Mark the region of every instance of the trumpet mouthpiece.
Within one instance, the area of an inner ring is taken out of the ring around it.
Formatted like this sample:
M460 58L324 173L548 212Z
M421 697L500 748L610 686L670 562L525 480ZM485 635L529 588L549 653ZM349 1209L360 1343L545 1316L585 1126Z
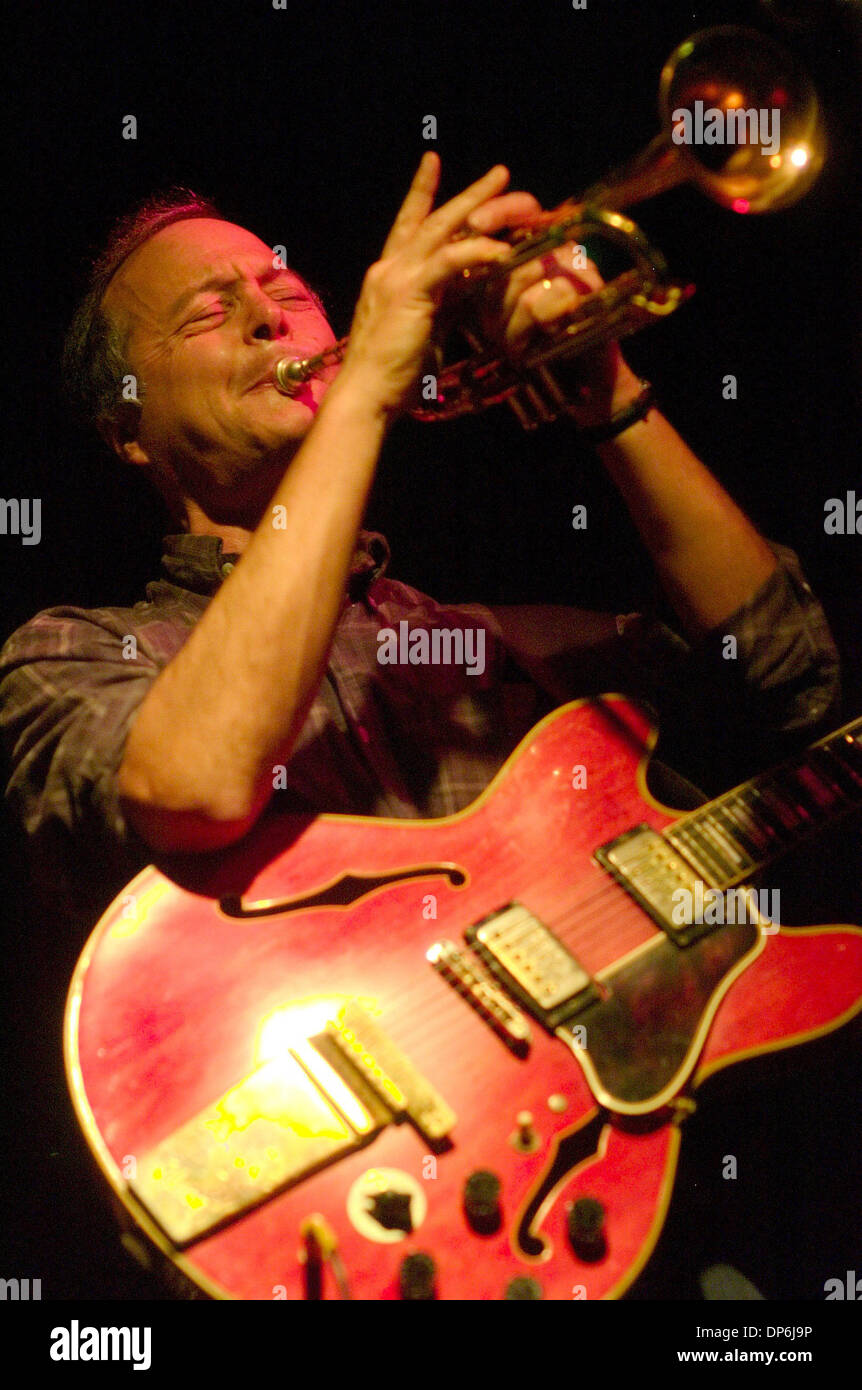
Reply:
M312 367L309 359L302 359L284 358L277 363L274 373L275 384L278 390L289 396L294 395L302 384L312 375Z

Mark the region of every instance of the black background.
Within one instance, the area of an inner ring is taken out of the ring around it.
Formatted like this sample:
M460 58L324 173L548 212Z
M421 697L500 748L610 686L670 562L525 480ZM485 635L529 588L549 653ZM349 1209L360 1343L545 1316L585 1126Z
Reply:
M553 205L638 149L655 133L658 73L668 52L689 33L713 23L745 21L779 34L813 71L828 109L832 152L821 181L802 205L774 217L738 218L683 187L635 214L679 275L696 281L699 294L682 312L628 345L629 361L654 383L665 412L768 536L795 546L832 620L847 667L848 715L860 709L860 536L825 536L824 502L862 485L859 475L859 6L845 3L778 4L595 0L579 12L567 0L332 3L275 10L270 0L93 5L73 2L27 5L9 47L11 125L18 154L9 255L3 496L42 498L42 544L1 536L2 638L43 606L134 602L156 569L163 523L146 489L71 425L61 399L59 346L93 254L114 217L154 190L182 182L213 198L229 217L277 245L322 294L336 331L345 333L365 268L376 256L422 152L422 117L436 115L446 197L499 161L511 167L513 183ZM630 610L653 594L650 572L619 499L563 424L526 437L504 408L459 423L432 427L405 420L387 443L367 522L390 535L394 575L448 600L551 601ZM730 1259L772 1298L822 1299L823 1281L859 1263L858 1030L746 1068L711 1082L703 1109L688 1127L680 1183L657 1255L636 1287L635 1298L698 1298L696 1273L712 1260ZM31 920L23 873L8 876L4 964L12 1010L3 1059L10 1092L3 1175L10 1203L1 1276L42 1277L44 1298L148 1297L154 1290L117 1252L84 1151L72 1127L59 1060L59 1030L64 990L82 941L58 940L50 922ZM740 1181L717 1180L726 1151L740 1155ZM572 506L583 501L590 511L587 531L571 530ZM737 376L739 400L723 400L722 379ZM137 118L137 139L123 139L123 117Z

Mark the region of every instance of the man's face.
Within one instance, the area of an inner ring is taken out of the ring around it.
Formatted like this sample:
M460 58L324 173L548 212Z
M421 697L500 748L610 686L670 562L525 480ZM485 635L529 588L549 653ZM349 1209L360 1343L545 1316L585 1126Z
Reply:
M116 275L105 296L104 309L129 328L126 357L143 387L143 406L134 444L135 461L170 467L183 490L206 506L216 500L223 511L226 499L251 500L262 483L270 494L309 428L334 370L305 384L296 398L285 397L271 383L273 366L283 356L311 357L335 341L331 327L295 273L275 266L272 249L235 224L209 219L190 219L164 228L136 251Z

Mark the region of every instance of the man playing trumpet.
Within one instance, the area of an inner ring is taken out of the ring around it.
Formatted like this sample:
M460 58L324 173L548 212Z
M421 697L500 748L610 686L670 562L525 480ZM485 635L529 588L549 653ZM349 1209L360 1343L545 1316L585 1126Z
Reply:
M507 192L508 172L499 166L434 211L440 161L425 154L380 256L365 277L342 364L311 377L292 399L275 388L274 368L284 357L313 357L335 341L320 305L295 272L274 264L271 247L197 200L143 212L112 239L73 327L67 360L72 384L103 436L123 459L148 471L171 511L178 533L167 539L163 577L134 609L50 610L12 635L2 657L2 729L13 766L8 795L28 834L39 876L63 898L95 888L101 905L154 853L210 851L239 842L265 812L308 810L404 816L448 815L473 801L531 725L557 702L608 687L650 698L673 724L680 752L707 746L717 780L733 781L720 759L729 747L753 763L775 760L829 717L838 696L838 659L826 622L790 551L769 545L661 415L613 342L580 359L570 413L576 426L604 436L597 451L633 516L686 639L656 624L562 608L447 608L384 576L385 543L359 530L384 438L412 396L444 301L450 307L466 270L505 262L512 250L492 234L528 221L539 209L530 195ZM571 275L571 249L517 267L487 318L501 350L514 356L573 311L597 274ZM411 627L482 628L488 659L482 672L379 662L377 633L406 621ZM123 400L123 382L134 378L137 399ZM702 773L697 757L681 772Z

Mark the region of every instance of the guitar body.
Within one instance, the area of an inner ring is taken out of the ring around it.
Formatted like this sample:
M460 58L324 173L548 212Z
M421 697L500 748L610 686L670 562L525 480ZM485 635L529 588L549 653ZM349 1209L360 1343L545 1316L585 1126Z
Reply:
M862 931L850 926L800 930L720 927L683 950L594 859L594 850L639 823L661 832L676 816L650 799L644 780L655 733L641 709L617 696L565 706L533 730L477 802L456 816L436 821L384 821L353 817L273 818L243 844L167 875L150 865L105 912L84 950L71 986L66 1025L67 1071L77 1114L100 1166L135 1224L196 1285L215 1296L253 1299L328 1297L397 1300L403 1259L416 1251L432 1255L439 1299L497 1300L518 1275L535 1280L546 1299L614 1298L626 1289L650 1255L670 1200L682 1121L699 1080L736 1059L809 1039L842 1024L862 1007ZM436 942L449 941L474 962L464 932L512 903L521 904L560 941L593 983L582 1046L560 1038L519 1002L530 1038L517 1046L426 957ZM340 1028L336 1049L320 1047L358 1104L358 1122L334 1082L319 1105L319 1074L306 1095L290 1089L330 1019ZM464 1182L479 1169L499 1178L499 1217L467 1219ZM605 1227L596 1241L569 1239L570 1210L585 1197L601 1202ZM335 1260L302 1239L303 1222L319 1212L338 1246ZM593 1049L618 981L628 980L624 1016ZM437 1118L423 1121L398 1101L416 1082L416 1114L433 1088ZM282 1115L271 1095L287 1048L293 1048ZM288 1164L288 1180L266 1192L268 1162ZM163 1216L174 1207L194 1213L187 1231ZM236 1209L219 1219L222 1187ZM160 1207L159 1186L173 1188L167 1207ZM264 1108L271 1130L253 1128Z

